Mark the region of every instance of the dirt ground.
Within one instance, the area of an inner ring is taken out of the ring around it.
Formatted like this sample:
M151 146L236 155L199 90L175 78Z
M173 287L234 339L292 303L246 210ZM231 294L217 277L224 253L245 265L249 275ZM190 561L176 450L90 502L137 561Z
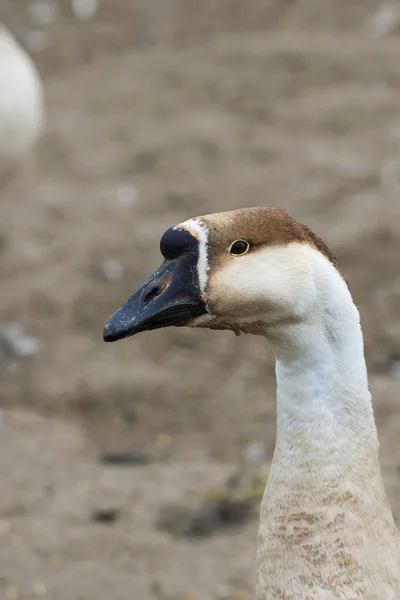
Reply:
M396 517L400 522L400 40L398 28L379 39L372 33L378 2L351 3L341 1L173 0L103 0L96 15L86 23L75 20L67 0L56 4L55 22L39 27L29 0L5 1L3 18L30 47L46 84L47 131L34 157L0 194L0 371L1 375L0 466L0 599L29 600L40 597L56 600L247 600L252 597L257 521L255 513L229 518L213 518L207 531L185 530L185 507L196 507L212 488L222 486L230 475L270 461L275 435L274 359L262 339L220 332L165 329L110 346L102 342L102 328L108 317L160 262L159 239L165 229L194 215L247 206L280 206L316 230L336 252L361 312L371 384L380 437L383 474ZM22 357L4 334L15 323L37 342L37 349ZM181 505L172 527L163 527L170 504Z

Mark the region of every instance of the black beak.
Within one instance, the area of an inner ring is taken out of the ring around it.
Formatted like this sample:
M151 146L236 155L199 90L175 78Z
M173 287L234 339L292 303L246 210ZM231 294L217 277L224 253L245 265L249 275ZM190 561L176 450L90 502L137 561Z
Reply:
M104 341L113 342L136 334L140 332L171 326L182 326L187 324L194 318L207 313L205 303L200 293L197 275L197 252L193 249L173 259L165 260L161 266L127 301L108 321L103 332Z

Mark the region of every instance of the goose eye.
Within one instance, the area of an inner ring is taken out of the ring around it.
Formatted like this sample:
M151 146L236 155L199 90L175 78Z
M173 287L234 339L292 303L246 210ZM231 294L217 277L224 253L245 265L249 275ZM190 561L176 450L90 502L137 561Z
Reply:
M230 254L238 256L246 254L250 248L250 244L245 240L240 239L242 240L237 240L232 243L229 249Z

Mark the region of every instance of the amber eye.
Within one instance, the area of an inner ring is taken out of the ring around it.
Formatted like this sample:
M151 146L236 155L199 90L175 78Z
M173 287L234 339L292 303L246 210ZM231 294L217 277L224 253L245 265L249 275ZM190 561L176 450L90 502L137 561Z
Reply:
M239 256L246 254L250 248L250 244L245 240L241 239L237 240L232 243L229 249L230 254L234 255Z

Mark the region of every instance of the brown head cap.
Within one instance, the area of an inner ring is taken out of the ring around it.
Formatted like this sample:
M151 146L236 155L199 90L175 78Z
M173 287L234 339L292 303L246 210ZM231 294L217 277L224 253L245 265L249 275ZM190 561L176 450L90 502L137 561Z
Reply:
M314 247L319 251L340 271L337 259L324 242L307 226L296 221L282 209L276 208L245 208L232 211L207 215L200 218L207 226L209 234L208 248L210 263L216 257L222 249L227 249L235 239L246 239L252 246L255 251L258 247L287 245L294 242L305 243Z

